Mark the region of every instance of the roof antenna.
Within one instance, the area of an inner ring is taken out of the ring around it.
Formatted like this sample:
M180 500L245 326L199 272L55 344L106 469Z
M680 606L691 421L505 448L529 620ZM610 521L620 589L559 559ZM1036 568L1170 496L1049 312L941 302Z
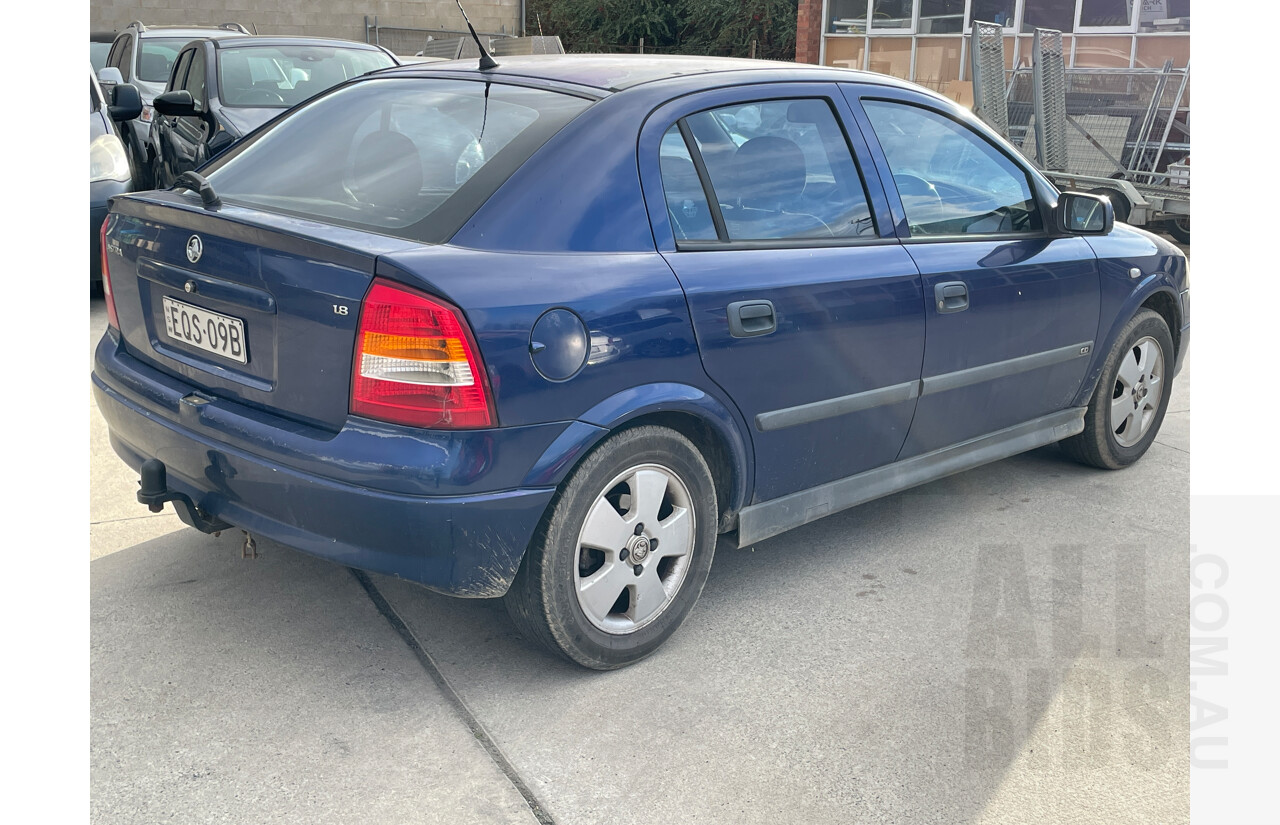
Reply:
M460 0L456 0L459 9L463 16L467 26L480 52L479 67L480 71L485 71L497 68L499 64L491 57L483 45L474 28L470 22Z

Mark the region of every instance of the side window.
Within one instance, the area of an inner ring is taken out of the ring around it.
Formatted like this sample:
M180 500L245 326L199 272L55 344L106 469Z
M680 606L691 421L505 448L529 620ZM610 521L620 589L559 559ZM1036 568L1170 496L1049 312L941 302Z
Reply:
M116 40L108 60L108 65L118 68L121 72L125 82L132 82L132 69L131 60L133 41L132 35L126 34Z
M167 87L170 90L176 90L185 88L186 74L191 62L192 51L184 51L174 63Z
M193 100L199 104L201 109L206 108L206 82L205 59L202 50L196 49L183 54L183 60L190 58L190 66L182 87L192 95Z
M691 115L687 120L704 161L730 240L820 239L874 237L876 233L863 181L849 148L848 142L829 103L821 99L792 99L739 104Z
M676 124L665 133L661 143L660 158L661 176L666 203L675 236L679 240L717 241L718 237L706 196L686 143Z
M930 235L983 235L1040 231L1041 220L1026 172L988 141L968 127L940 113L907 104L864 99L863 106L888 161L913 236Z

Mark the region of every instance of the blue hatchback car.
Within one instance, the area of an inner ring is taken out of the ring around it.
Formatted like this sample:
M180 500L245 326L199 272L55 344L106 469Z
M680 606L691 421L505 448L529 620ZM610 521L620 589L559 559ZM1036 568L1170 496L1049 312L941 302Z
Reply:
M590 668L618 668L650 654L684 622L704 586L719 534L743 547L844 508L1053 442L1088 464L1117 470L1137 460L1154 440L1189 343L1187 260L1168 241L1114 222L1109 203L1093 195L1063 193L963 108L917 86L871 73L730 59L669 57L513 56L485 72L469 61L405 66L339 85L255 133L203 169L199 189L118 196L102 232L110 325L97 350L92 382L116 452L141 474L140 500L156 509L171 501L185 522L208 532L233 526L351 567L398 576L457 597L503 597L517 626L552 650Z

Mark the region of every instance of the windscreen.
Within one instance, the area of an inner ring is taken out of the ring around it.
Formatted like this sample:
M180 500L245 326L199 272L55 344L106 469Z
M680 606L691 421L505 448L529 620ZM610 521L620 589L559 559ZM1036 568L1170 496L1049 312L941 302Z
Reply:
M219 51L219 93L223 105L230 107L254 107L287 108L356 76L394 65L393 59L384 52L367 49L351 49L327 46L287 45L227 48Z
M173 64L181 49L193 38L140 38L136 69L135 73L137 78L144 81L164 84L168 82Z
M425 242L444 242L546 140L590 104L589 100L552 91L487 82L409 77L371 80L342 88L297 109L207 168L206 176L222 200Z

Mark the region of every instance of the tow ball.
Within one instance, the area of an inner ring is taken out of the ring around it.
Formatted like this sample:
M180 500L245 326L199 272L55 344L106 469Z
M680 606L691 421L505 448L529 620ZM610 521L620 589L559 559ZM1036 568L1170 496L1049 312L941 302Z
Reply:
M147 505L151 512L158 513L162 511L165 502L172 502L179 517L184 523L205 533L217 533L225 529L230 529L231 525L206 513L185 494L169 489L167 482L167 473L165 465L159 459L147 459L140 467L140 488L136 496L140 503ZM256 549L253 545L251 537L247 535L245 554L253 550L252 556L256 558Z

